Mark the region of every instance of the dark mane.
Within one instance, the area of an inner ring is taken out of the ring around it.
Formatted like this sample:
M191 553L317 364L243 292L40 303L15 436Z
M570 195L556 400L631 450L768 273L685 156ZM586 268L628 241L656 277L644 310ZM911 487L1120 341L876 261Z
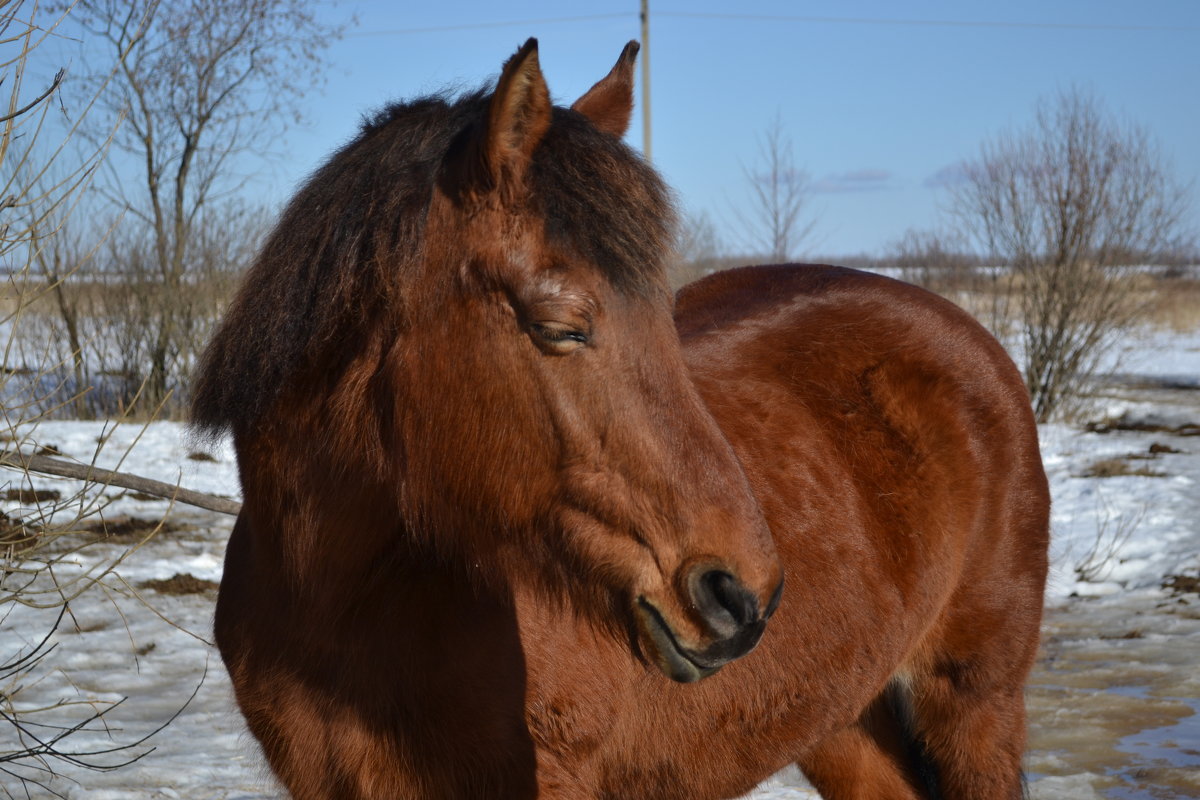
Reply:
M675 215L668 191L656 172L620 140L596 130L585 118L571 110L555 107L551 127L534 155L532 177L534 192L544 219L549 240L559 245L571 245L584 258L600 268L617 287L634 292L661 279L674 244Z
M425 221L442 164L457 139L484 122L491 94L479 89L453 99L441 94L388 106L364 120L360 134L312 175L285 209L203 357L193 389L192 422L202 435L252 427L297 371L348 340L381 311L423 261ZM669 193L655 172L617 138L598 131L579 113L555 107L550 128L534 154L530 177L532 193L549 241L569 248L601 269L619 289L636 292L661 281L665 260L673 244L674 215Z

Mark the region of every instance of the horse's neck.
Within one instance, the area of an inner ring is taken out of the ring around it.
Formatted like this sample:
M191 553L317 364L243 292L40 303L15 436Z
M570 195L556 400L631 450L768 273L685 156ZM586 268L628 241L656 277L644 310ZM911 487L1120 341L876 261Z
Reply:
M487 629L511 629L516 637L517 609L525 617L538 619L537 644L543 644L551 633L582 631L585 638L610 640L627 647L627 631L613 629L612 620L621 618L603 593L587 594L577 575L554 573L521 551L521 544L511 532L428 528L424 518L409 521L401 515L395 485L365 463L312 457L294 438L273 433L256 440L239 442L248 517L253 520L256 569L296 604L287 614L299 625L313 625L332 634L339 647L360 646L350 630L370 639L375 629L436 655L447 641L459 641L460 654L471 660L477 643L492 641Z

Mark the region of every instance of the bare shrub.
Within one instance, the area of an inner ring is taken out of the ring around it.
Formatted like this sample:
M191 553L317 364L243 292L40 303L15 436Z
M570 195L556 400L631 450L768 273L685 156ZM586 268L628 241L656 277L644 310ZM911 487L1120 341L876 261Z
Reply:
M953 214L964 230L1013 272L1006 293L1020 328L1018 350L1036 414L1040 422L1078 410L1081 386L1096 373L1119 336L1139 321L1144 309L1135 290L1139 265L1180 241L1187 196L1146 130L1110 115L1098 99L1076 88L1039 103L1032 127L985 142L977 159L963 165L964 182L951 187Z
M910 228L899 238L891 243L887 248L889 264L899 269L901 279L946 295L972 285L978 259L970 250L969 242L956 232L948 231L922 230Z
M1145 517L1148 509L1144 506L1130 512L1115 512L1102 495L1097 494L1097 527L1096 534L1088 550L1080 557L1074 560L1074 571L1079 580L1087 582L1097 582L1105 580L1110 577L1118 562L1120 550L1130 539Z
M186 409L186 380L266 230L266 214L228 203L210 207L192 228L187 269L178 286L161 279L151 246L136 227L115 229L92 260L94 271L91 282L76 281L65 289L67 296L87 295L89 312L82 321L89 363L93 369L91 410L100 415L114 413L143 415L156 408L167 416L178 416Z
M1129 457L1113 457L1098 460L1090 464L1082 473L1082 477L1093 478L1105 478L1125 476L1165 477L1166 473L1156 470L1145 464L1137 464Z

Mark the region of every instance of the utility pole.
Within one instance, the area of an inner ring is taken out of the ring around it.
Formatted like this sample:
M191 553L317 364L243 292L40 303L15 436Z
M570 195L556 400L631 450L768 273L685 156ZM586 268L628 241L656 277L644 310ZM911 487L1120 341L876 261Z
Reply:
M643 127L643 152L646 160L651 162L651 117L650 94L650 66L649 19L648 0L641 0L641 45L642 67L642 105Z

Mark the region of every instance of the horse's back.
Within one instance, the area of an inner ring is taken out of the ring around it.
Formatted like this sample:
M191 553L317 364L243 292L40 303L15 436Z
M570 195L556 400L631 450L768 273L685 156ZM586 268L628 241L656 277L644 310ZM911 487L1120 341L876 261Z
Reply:
M878 365L886 359L899 358L922 374L954 380L971 395L988 396L1025 416L1029 404L1020 375L999 343L967 313L950 302L924 289L872 273L823 265L778 265L742 268L716 273L683 288L677 297L676 324L685 347L717 354L718 349L742 359L751 354L760 367L790 368L800 365L831 376ZM702 372L716 365L699 360L692 364Z

